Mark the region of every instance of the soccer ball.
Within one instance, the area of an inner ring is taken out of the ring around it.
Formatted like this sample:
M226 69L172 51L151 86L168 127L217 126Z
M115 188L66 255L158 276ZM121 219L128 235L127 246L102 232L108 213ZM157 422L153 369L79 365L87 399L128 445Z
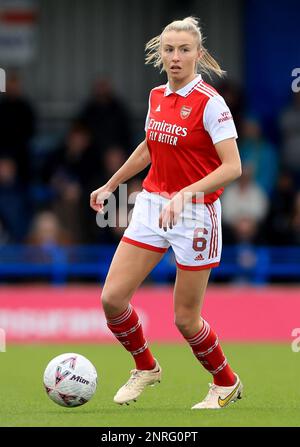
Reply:
M74 407L82 405L88 402L95 393L97 385L97 372L93 364L86 358L80 354L72 353L65 353L53 358L46 367L43 379L45 389L49 398L59 405L66 407Z

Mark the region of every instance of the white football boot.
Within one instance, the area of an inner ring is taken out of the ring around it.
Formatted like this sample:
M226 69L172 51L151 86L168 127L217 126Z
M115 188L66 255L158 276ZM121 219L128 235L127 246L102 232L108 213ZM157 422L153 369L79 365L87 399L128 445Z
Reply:
M237 378L236 383L232 386L220 386L213 384L209 384L209 390L207 395L203 401L193 406L192 409L220 409L226 407L230 403L242 398L243 386L237 374L235 374L236 378Z
M156 360L155 367L151 370L141 370L133 369L130 376L129 380L120 388L114 397L114 402L120 404L125 404L126 402L127 406L129 401L136 401L147 385L154 386L157 382L159 383L161 379L162 370L160 366Z

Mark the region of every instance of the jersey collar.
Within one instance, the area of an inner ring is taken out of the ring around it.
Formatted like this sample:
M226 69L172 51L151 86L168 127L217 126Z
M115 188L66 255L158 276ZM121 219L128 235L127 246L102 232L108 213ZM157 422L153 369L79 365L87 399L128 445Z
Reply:
M202 80L202 78L201 74L198 74L193 80L186 85L180 89L174 92L170 89L169 82L166 85L164 96L168 96L173 93L177 94L183 97L185 97L189 94L196 84Z

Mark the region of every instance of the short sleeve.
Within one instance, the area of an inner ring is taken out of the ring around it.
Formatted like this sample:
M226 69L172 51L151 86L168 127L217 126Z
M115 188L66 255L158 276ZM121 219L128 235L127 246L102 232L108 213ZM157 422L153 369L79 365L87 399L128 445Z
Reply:
M150 108L151 107L150 104L150 98L151 94L150 92L148 103L148 109L145 121L145 132L147 132L148 124L149 124Z
M205 130L208 132L214 144L226 139L231 138L236 138L238 137L235 125L230 111L226 103L222 97L218 95L213 97L209 99L204 110L203 117L203 122Z

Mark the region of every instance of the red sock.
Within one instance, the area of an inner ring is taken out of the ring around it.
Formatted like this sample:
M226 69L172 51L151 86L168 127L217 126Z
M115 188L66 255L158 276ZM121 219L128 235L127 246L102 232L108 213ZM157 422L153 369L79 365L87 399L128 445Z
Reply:
M207 322L203 319L203 328L194 336L186 339L190 345L194 354L206 370L207 369L213 376L214 384L221 386L232 386L236 382L236 378L232 370L229 365L220 345L216 333L212 330Z
M149 370L154 368L155 364L155 360L152 355L150 350L149 350L147 342L144 337L141 323L137 314L130 304L123 313L116 317L107 320L107 325L118 340L122 343L126 350L130 352L134 358L136 365L136 369L143 370Z

